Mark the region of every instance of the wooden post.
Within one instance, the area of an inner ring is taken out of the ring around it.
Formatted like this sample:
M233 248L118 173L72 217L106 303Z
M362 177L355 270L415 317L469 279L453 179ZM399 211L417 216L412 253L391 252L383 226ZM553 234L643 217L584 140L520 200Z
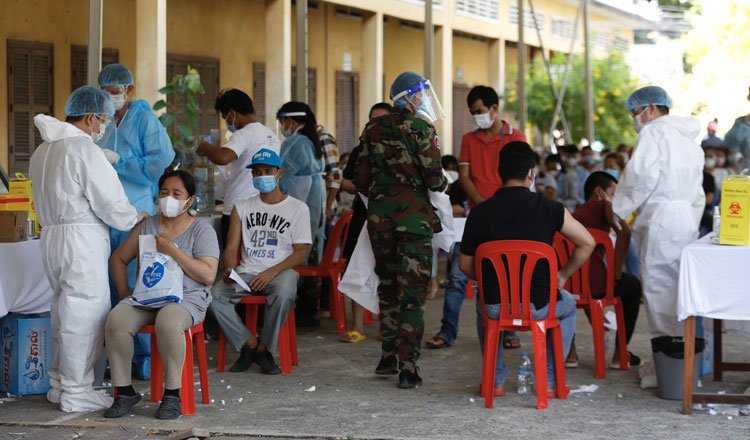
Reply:
M695 316L690 316L685 321L684 344L684 360L683 383L683 397L682 414L692 414L694 374L695 350Z

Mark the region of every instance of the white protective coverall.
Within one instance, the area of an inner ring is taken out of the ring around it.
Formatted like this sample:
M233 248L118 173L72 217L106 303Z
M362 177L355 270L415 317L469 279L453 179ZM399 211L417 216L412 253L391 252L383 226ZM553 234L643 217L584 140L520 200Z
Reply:
M110 255L109 226L124 230L132 229L137 221L137 210L130 205L116 173L90 135L71 124L40 114L33 119L44 141L31 156L30 167L36 211L41 227L41 252L45 271L54 292L51 308L51 329L54 360L49 369L51 389L46 396L51 403L59 403L63 411L94 411L110 407L113 399L102 392L95 392L92 387L94 377L93 366L103 346L105 322L110 309L108 269L107 264Z
M633 153L617 186L613 200L613 211L624 219L638 209L633 231L640 255L640 273L647 306L649 325L653 337L664 336L683 336L685 326L678 321L677 312L678 279L681 254L684 247L697 239L700 220L705 206L705 195L702 187L704 160L704 153L696 141L701 129L698 119L665 115L645 124L639 134Z

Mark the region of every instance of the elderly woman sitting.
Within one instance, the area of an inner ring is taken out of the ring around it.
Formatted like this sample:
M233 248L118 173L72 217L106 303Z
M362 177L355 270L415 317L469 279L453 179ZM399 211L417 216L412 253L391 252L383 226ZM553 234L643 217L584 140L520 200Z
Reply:
M217 272L219 249L216 233L210 225L189 215L188 208L194 201L195 185L192 176L184 171L172 171L162 176L159 182L159 200L160 214L148 218L134 227L125 242L113 253L110 264L111 272L122 301L112 310L107 320L105 337L113 384L117 389L117 395L112 406L103 415L108 418L123 417L142 397L133 389L131 379L131 361L134 349L133 336L145 325L154 324L156 337L165 372L165 385L164 396L156 414L158 419L174 419L181 415L180 389L186 346L184 331L204 320L206 310L211 301L211 287ZM134 301L127 280L127 264L139 255L139 239L141 235L155 235L157 251L172 258L183 272L182 282L183 296L181 302L163 302L145 305Z

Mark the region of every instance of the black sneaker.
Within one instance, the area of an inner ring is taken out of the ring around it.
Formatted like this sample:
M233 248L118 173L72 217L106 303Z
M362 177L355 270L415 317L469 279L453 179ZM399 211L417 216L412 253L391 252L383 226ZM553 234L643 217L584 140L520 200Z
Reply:
M418 369L416 366L414 372L404 369L400 371L399 378L399 382L398 387L404 389L411 389L416 387L422 384L422 380L418 373Z
M280 374L281 370L279 366L275 363L272 354L266 349L262 351L256 351L253 359L260 367L263 374L273 375Z
M239 359L234 363L230 369L231 372L242 372L248 370L251 366L253 362L256 350L256 348L252 348L246 345L242 346Z
M182 414L181 401L179 396L165 395L162 397L162 401L157 411L156 418L165 420L178 418Z
M118 418L123 416L128 413L131 408L141 400L141 395L137 393L132 396L127 396L119 394L115 397L112 406L105 411L104 416L106 418Z
M387 356L382 356L376 368L375 373L381 375L393 375L398 373L397 360L395 355Z

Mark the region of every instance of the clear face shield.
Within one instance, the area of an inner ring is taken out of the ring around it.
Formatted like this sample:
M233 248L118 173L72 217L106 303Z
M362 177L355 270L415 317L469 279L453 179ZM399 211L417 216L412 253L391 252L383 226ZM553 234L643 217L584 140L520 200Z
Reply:
M433 89L429 80L425 80L409 87L404 91L394 96L393 101L395 102L401 98L411 103L414 108L415 116L426 120L431 123L446 118L446 115L443 110L439 100Z
M293 135L294 134L291 130L287 130L283 128L283 122L281 125L280 122L283 119L295 116L299 117L302 116L306 116L306 112L287 112L279 111L276 115L276 133L277 137L281 138L282 133L285 138Z

